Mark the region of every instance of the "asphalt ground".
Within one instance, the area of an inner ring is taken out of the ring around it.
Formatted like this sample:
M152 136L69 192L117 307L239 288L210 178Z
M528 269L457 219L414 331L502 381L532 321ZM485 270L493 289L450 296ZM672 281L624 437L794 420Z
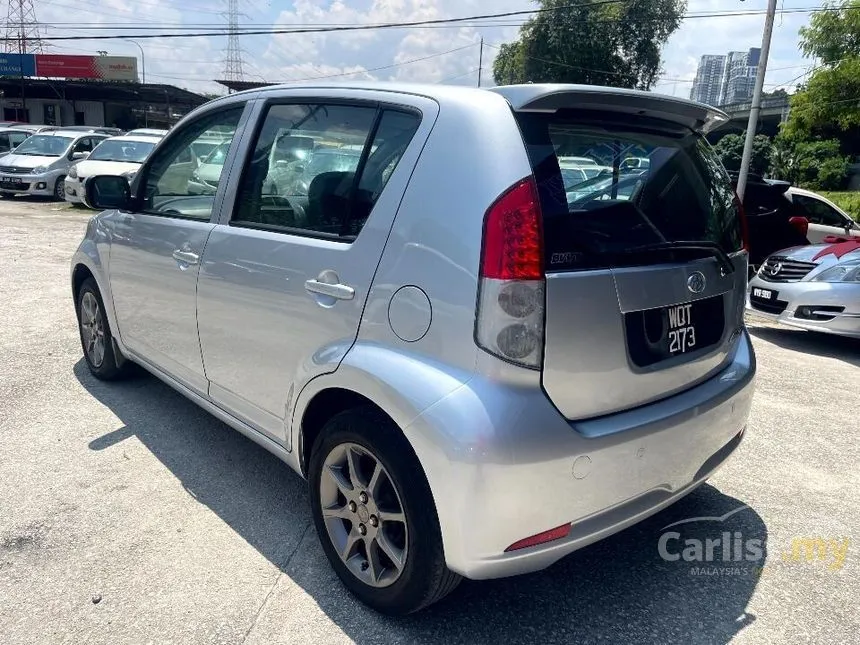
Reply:
M739 450L710 482L668 510L609 539L575 553L544 572L516 578L463 584L444 601L415 616L391 620L362 607L345 592L326 562L310 520L305 483L278 460L148 375L114 385L92 379L81 357L69 284L69 259L83 233L90 213L55 202L0 200L0 522L0 643L94 644L483 643L840 643L860 643L860 398L860 343L749 321L759 361L758 386L748 433ZM707 543L730 531L730 553L716 546L707 562ZM696 517L720 517L689 522L665 530L666 525Z

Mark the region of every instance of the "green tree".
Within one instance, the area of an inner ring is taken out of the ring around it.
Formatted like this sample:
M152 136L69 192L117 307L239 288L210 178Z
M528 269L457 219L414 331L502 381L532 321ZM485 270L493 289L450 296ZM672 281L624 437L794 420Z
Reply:
M542 9L559 9L538 14L523 24L517 41L502 46L494 63L493 70L495 83L542 82L577 83L645 89L649 89L659 74L661 62L661 49L671 34L679 27L686 8L686 0L631 0L627 2L606 4L596 0L583 0L574 4L566 0L538 0Z
M739 171L745 142L745 133L743 134L729 134L722 137L713 148L728 171ZM750 166L751 173L763 176L769 167L771 152L771 140L765 135L759 134L753 138L753 148Z
M771 156L771 173L775 178L784 180L813 189L828 190L838 190L844 186L849 167L849 158L841 153L839 141L834 139L829 140L811 141L799 140L782 133L774 139Z
M842 144L842 150L853 153L860 152L860 0L852 0L836 4L831 3L825 6L834 10L819 12L813 15L809 25L800 30L800 48L804 54L822 61L820 67L814 70L805 86L792 96L788 121L784 127L784 133L794 140L828 139L837 138Z
M860 56L860 0L852 0L845 2L826 2L823 8L830 9L816 13L811 17L810 24L800 29L800 49L808 57L818 59L828 64L832 64L841 59Z

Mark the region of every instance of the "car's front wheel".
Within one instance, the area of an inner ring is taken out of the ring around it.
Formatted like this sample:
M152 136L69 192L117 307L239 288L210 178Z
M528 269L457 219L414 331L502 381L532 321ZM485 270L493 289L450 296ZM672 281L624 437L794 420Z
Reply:
M116 355L111 331L105 312L103 302L96 283L93 278L86 278L77 294L77 313L81 343L85 359L91 373L97 378L103 380L115 380L128 374L132 367L131 363Z
M383 613L396 615L409 614L440 600L457 586L460 576L448 570L445 563L438 519L430 489L418 460L400 431L388 417L373 408L359 408L338 414L328 422L315 443L309 467L312 513L318 535L328 559L345 586L364 603Z
M54 196L56 200L61 201L65 201L65 176L60 176L57 180L55 184L54 191Z

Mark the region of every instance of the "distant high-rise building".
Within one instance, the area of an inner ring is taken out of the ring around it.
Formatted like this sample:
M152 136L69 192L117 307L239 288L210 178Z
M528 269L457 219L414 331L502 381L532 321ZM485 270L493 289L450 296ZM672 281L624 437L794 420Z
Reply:
M691 100L715 106L744 102L751 99L756 79L761 49L752 47L746 52L734 51L724 55L703 55L700 59L690 95Z
M699 102L709 105L717 105L720 101L722 93L726 55L703 55L700 59L695 79L690 94L690 99Z
M761 52L760 48L752 48L745 52L729 52L726 58L725 71L722 94L719 104L724 105L739 103L750 100L752 96L757 74L757 69Z

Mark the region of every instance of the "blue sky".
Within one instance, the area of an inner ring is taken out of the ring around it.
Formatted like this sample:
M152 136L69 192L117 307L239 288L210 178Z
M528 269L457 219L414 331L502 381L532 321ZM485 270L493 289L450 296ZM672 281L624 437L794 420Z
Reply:
M483 81L492 83L492 63L497 46L516 37L516 19L500 21L507 25L434 29L404 29L306 35L245 36L241 39L247 80L287 81L329 76L335 81L367 78L476 85L480 38L485 38ZM35 0L38 19L46 25L47 35L80 35L80 40L56 42L49 48L52 53L94 54L101 49L113 55L140 56L136 45L123 41L90 41L84 37L94 32L85 25L127 26L126 34L168 31L177 24L223 26L226 2L198 0ZM313 23L344 24L423 20L529 9L536 5L526 0L239 0L243 25L265 27ZM764 17L760 16L687 19L664 48L663 77L654 90L670 94L687 96L699 55L760 46ZM226 38L139 40L146 54L147 81L173 84L199 91L218 91L211 79L221 78ZM798 28L809 20L808 13L777 16L766 89L795 84L812 62L802 58L797 48ZM688 13L700 12L765 9L766 0L689 0ZM782 0L780 9L807 8L820 4L811 0Z

